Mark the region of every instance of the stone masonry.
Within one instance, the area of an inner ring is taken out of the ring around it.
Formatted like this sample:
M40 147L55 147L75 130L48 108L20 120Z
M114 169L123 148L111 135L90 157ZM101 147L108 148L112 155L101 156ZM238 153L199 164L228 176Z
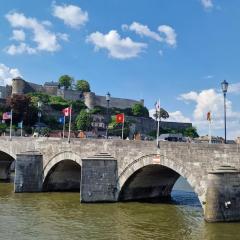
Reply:
M40 138L36 139L30 138L15 138L11 141L2 137L0 140L0 169L1 167L1 151L16 159L16 169L18 169L18 164L24 162L23 157L19 163L18 154L22 152L37 151L43 156L43 165L38 167L40 168L34 172L42 173L42 185L46 181L57 165L67 160L73 161L81 167L82 183L82 197L83 201L88 202L90 196L94 202L109 201L116 201L128 197L134 199L134 191L136 191L139 198L146 196L154 197L164 196L168 197L175 182L179 175L187 179L197 195L204 210L206 205L208 211L214 211L219 208L212 203L212 197L207 198L207 193L208 187L212 186L219 187L219 184L212 185L209 181L209 174L224 165L232 166L238 171L240 168L240 152L239 145L210 144L200 144L165 142L160 142L160 148L157 147L155 142L147 141L132 141L93 139L72 139L69 144L67 140ZM240 212L236 201L232 200L237 197L240 190L240 175L235 173L233 175L229 173L234 181L228 184L225 188L221 188L222 194L221 207L225 210L220 213L232 220L240 220L240 214L236 215L231 219L229 209L234 208ZM205 213L211 221L224 221L229 220L219 217L214 220L213 214ZM98 157L101 152L111 156L111 159ZM91 182L87 180L88 175L87 170L92 177ZM229 193L237 194L228 199ZM26 168L30 162L25 158ZM151 181L147 176L153 175ZM157 172L157 166L161 167ZM160 182L157 176L161 178ZM127 186L131 187L126 190ZM36 176L32 176L34 180ZM229 215L224 212L229 212Z

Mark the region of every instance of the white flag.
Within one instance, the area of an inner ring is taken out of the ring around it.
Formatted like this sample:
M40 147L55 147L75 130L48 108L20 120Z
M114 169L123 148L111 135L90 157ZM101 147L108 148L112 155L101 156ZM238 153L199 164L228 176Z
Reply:
M160 98L155 104L156 111L159 112L160 112L160 108L161 110L160 105Z

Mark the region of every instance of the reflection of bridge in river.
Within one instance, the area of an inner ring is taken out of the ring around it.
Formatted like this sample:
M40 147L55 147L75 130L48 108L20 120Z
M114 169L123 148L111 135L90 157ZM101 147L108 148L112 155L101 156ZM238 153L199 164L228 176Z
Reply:
M11 141L1 138L0 143L0 179L7 179L11 163L16 159L15 192L46 191L67 191L80 190L82 202L109 202L135 200L158 199L162 200L170 197L172 189L179 176L183 176L193 188L199 199L205 211L205 218L210 221L221 220L238 220L240 216L240 175L237 170L240 166L240 158L238 145L219 145L161 142L160 148L156 147L155 142L139 141L105 140L95 140L91 139L73 140L69 143L60 139L48 139L16 138ZM223 165L229 165L233 167L219 167ZM216 171L217 167L222 169Z

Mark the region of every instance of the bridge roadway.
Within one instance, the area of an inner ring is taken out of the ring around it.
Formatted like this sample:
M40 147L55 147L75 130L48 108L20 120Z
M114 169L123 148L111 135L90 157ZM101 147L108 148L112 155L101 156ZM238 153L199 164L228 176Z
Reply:
M178 143L174 142L160 142L160 148L156 147L156 142L148 141L107 140L99 139L72 139L69 144L67 140L52 138L14 138L10 142L8 138L0 137L0 179L7 179L11 163L16 160L15 192L34 191L60 191L81 190L81 201L86 202L105 202L157 199L169 199L172 189L179 176L184 177L192 187L199 199L203 207L206 219L210 221L220 220L231 221L240 220L240 154L239 145ZM36 189L28 188L27 184L34 181L38 182ZM237 211L239 216L235 216ZM220 212L217 216L215 212ZM231 205L231 214L229 209Z

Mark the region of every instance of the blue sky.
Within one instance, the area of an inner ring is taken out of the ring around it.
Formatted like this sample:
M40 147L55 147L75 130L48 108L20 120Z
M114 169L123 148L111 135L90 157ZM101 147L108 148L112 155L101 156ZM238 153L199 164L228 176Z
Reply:
M56 81L61 74L69 74L76 79L85 79L90 82L92 91L102 95L109 91L112 96L137 99L145 98L145 104L149 109L153 108L155 100L160 98L162 107L170 112L171 120L176 121L192 121L202 135L208 134L208 127L205 114L211 109L213 120L212 126L214 135L223 135L223 106L220 84L223 79L227 79L231 85L228 97L228 134L231 139L240 136L239 126L240 108L238 104L240 89L239 73L240 39L240 2L236 0L229 1L223 0L120 0L78 0L53 1L9 0L0 2L0 78L1 84L5 84L14 76L20 74L25 80L37 83L43 83L47 81Z

